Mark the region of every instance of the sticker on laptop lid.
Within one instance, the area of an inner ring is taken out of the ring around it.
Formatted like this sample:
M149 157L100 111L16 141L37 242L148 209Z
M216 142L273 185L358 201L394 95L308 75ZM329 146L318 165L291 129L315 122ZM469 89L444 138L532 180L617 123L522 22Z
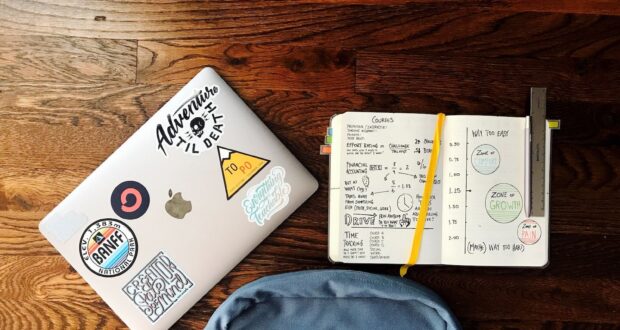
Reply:
M291 187L289 183L285 182L285 170L280 165L272 168L267 176L263 181L252 187L248 191L246 197L242 202L242 206L249 221L255 223L261 227L276 213L282 209L288 204Z
M138 245L136 237L131 228L118 220L106 218L98 220L94 222L86 228L81 237L79 244L80 255L83 262L88 269L97 275L105 277L113 277L118 276L130 269L136 259L138 251Z
M134 181L125 181L116 186L111 195L111 205L114 212L120 217L124 219L136 219L142 216L147 210L150 203L150 199L148 191L141 183Z
M227 199L230 199L246 184L267 165L270 161L266 159L223 147L218 147L218 152L220 163Z
M219 92L219 87L215 85L211 86L207 85L200 89L193 95L179 106L170 114L167 115L165 120L161 120L156 127L156 136L159 150L167 157L169 148L178 148L187 153L196 155L212 148L217 144L223 134L224 126L224 116L218 106L213 100Z
M154 323L192 288L194 284L184 272L163 252L159 252L151 261L121 289L152 323Z

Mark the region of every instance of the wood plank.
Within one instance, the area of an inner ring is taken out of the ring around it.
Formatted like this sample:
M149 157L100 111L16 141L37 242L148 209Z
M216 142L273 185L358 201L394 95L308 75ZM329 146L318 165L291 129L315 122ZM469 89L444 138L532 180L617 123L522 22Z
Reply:
M0 81L5 83L26 81L43 83L56 82L85 83L98 83L108 81L115 81L134 82L136 78L136 41L75 38L61 37L23 36L8 36L0 34Z
M535 0L513 0L507 1L507 5L511 10L522 11L554 12L575 13L591 13L611 15L620 15L620 7L617 1L613 0L596 0L576 1L554 0L541 1Z
M124 328L124 324L120 321L101 299L84 281L80 276L76 274L60 256L49 257L0 257L0 289L3 299L0 299L0 323L4 328L9 327L16 329L50 329L73 328L77 329Z
M0 256L54 256L59 254L41 234L38 229L38 224L48 212L43 211L35 212L3 210L0 213Z
M364 93L387 94L443 94L455 97L462 96L490 97L501 96L526 104L530 86L547 86L549 98L570 101L587 101L616 103L620 101L619 86L615 81L620 81L620 61L610 60L580 60L563 58L559 59L502 58L453 57L418 55L388 54L362 51L357 54L356 91Z
M228 45L208 43L201 40L177 40L173 41L140 41L138 51L138 83L185 83L206 66L212 66L224 77L230 80L235 88L284 90L293 91L329 91L335 94L342 90L349 91L353 89L355 62L353 52L341 49L306 47L250 45Z
M297 0L294 2L307 3L331 3L369 5L377 5L381 6L390 5L423 4L438 4L444 6L452 6L479 8L494 10L547 12L594 14L619 15L620 11L618 4L615 0L590 0L576 1L554 0L539 1L537 0L505 0L501 1L479 0L472 0L468 1L458 0L445 0L441 1L425 0Z
M282 43L311 46L323 45L333 47L400 51L407 50L480 54L491 56L523 55L527 56L620 57L620 37L616 32L620 27L620 18L611 16L529 13L484 10L462 7L464 2L452 5L416 4L400 6L370 6L331 4L304 4L280 2L267 2L257 6L252 2L151 2L130 3L90 1L73 1L60 5L33 1L3 0L0 4L0 28L7 34L46 34L66 36L145 40L200 38L206 42L229 43Z

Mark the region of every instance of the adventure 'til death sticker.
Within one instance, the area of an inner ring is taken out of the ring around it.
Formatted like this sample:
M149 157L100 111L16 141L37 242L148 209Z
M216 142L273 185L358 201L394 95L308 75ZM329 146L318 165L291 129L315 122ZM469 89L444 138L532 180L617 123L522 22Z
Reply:
M193 286L193 282L178 268L166 254L159 252L141 271L124 286L122 290L153 324L168 310Z
M222 136L224 127L224 116L213 101L219 90L219 86L205 86L189 99L183 103L171 114L167 115L165 123L158 123L156 129L156 133L158 148L163 154L167 156L167 148L172 147L181 148L184 152L192 154L198 154L215 146L218 141Z
M81 258L88 269L99 276L108 277L112 277L120 275L127 271L133 264L137 256L138 246L136 238L132 230L122 222L114 219L101 219L94 222L86 228L81 237L79 246Z

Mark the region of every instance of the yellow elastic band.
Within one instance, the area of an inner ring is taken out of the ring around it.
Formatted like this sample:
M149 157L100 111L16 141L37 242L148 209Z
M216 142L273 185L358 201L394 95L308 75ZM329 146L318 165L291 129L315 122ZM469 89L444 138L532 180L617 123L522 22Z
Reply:
M406 274L409 267L414 265L418 260L423 233L429 204L433 186L436 167L440 150L440 140L442 133L442 129L445 117L444 113L439 113L437 119L435 130L430 163L428 167L425 185L420 207L420 211L417 220L409 259L407 264L400 267L400 276L402 277Z

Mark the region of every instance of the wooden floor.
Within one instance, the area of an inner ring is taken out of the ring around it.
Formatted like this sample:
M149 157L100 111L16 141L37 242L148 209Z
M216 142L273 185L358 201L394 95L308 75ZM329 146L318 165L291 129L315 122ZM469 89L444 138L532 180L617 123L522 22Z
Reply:
M205 66L214 66L320 181L320 190L177 323L178 328L202 328L218 305L239 286L266 275L296 270L340 267L397 275L398 266L333 266L326 259L328 158L317 155L329 119L334 113L356 110L465 114L526 115L529 86L548 86L548 117L562 119L562 129L553 136L550 266L544 269L495 269L468 267L415 267L407 276L437 291L450 305L466 328L497 329L619 329L620 321L620 3L615 0L550 0L444 1L312 0L255 2L239 1L86 1L0 0L0 329L125 327L120 320L38 232L37 223L198 71Z

